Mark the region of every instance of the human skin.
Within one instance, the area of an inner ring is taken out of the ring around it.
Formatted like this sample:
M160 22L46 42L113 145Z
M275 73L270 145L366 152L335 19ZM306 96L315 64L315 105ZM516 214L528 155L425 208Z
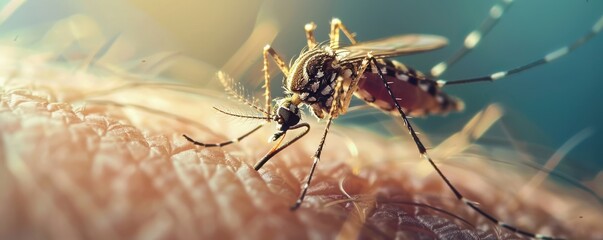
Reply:
M217 142L233 138L254 127L255 122L226 119L210 107L229 105L221 95L202 90L195 94L185 93L151 83L123 88L115 87L132 82L120 76L93 75L88 71L70 71L38 59L20 55L4 63L0 104L0 239L317 239L382 238L423 239L427 238L504 239L521 237L497 227L456 199L438 176L432 173L423 174L415 167L421 161L412 142L405 138L392 141L364 130L335 126L328 139L308 195L298 211L288 210L296 200L311 163L310 156L315 150L324 125L315 123L308 115L303 119L312 123L312 129L308 135L275 157L257 173L251 166L273 146L266 141L273 131L271 124L238 144L221 148L206 148L195 146L180 136L184 133L202 142ZM467 197L502 220L530 231L577 239L600 238L603 230L597 224L601 219L600 208L574 198L570 189L559 195L559 188L539 187L528 196L514 196L511 190L527 181L520 173L505 172L486 163L488 159L505 158L488 154L482 149L452 156L483 164L454 166L441 164L442 170Z

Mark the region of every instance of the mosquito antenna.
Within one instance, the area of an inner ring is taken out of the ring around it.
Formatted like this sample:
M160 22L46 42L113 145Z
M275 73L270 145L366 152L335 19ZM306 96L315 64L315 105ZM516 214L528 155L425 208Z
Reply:
M185 139L194 144L197 145L205 147L220 147L228 145L239 142L245 138L258 130L262 127L264 126L264 124L260 124L262 125L259 125L255 128L239 137L232 140L216 143L205 143L199 142L193 139L185 134L182 135Z
M226 111L227 110L223 110L216 107L212 107L216 110L224 114L235 117L253 119L259 119L263 120L270 121L273 119L271 117L259 116L246 115L238 114Z
M184 134L182 135L185 139L194 144L199 146L208 147L220 147L228 145L239 142L248 136L252 134L258 130L266 124L264 122L253 129L237 138L230 140L222 142L216 143L205 143L199 142ZM237 114L233 113L220 109L216 107L212 107L216 110L224 114L235 117L253 119L260 119L265 120L269 123L272 119L269 117L254 116Z
M477 212L481 215L497 225L511 231L528 237L540 239L559 239L543 235L531 233L509 224L500 221L492 215L478 207L479 203L471 201L463 196L437 166L428 154L426 148L421 141L413 127L398 102L400 100L393 93L389 83L383 76L382 71L376 71L383 83L395 106L403 120L404 124L407 128L416 145L421 157L426 159L454 194L456 198ZM369 56L370 59L376 67L376 69L380 69L377 61L373 56Z
M268 111L263 108L256 105L256 99L252 98L251 100L246 96L244 87L238 82L235 82L225 74L222 72L218 72L218 77L221 83L224 87L226 92L232 97L238 101L249 106L254 109L267 115L271 115ZM218 110L222 112L224 111Z
M590 32L584 35L570 45L562 47L545 55L545 56L539 59L524 65L505 71L501 71L493 73L489 75L466 79L463 79L448 81L441 79L437 80L437 84L441 87L447 85L462 84L489 81L493 81L521 72L525 70L530 69L543 64L551 62L573 51L584 44L590 40L600 32L603 27L603 15L593 26Z

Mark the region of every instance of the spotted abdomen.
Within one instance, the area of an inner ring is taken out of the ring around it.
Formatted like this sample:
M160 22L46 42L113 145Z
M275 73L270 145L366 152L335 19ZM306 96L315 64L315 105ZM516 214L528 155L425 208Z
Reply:
M463 109L464 105L462 101L456 98L449 96L440 90L436 82L426 78L423 74L396 61L384 59L379 61L384 78L389 82L393 93L398 100L399 104L408 115L413 116L421 116L431 114L444 114L453 111L459 111ZM394 103L392 99L375 69L369 67L364 74L364 78L360 80L355 95L370 104L382 110L390 112L397 112Z

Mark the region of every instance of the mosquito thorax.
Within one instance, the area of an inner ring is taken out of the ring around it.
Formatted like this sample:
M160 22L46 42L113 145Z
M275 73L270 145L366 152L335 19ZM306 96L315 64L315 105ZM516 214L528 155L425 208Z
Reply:
M335 53L330 48L326 47L318 47L302 54L293 64L289 75L286 80L287 88L291 92L297 94L302 103L307 104L311 107L315 115L319 118L323 118L329 111L332 104L334 91L336 84L336 80L342 68L339 64Z
M277 132L272 136L270 140L274 141L281 137L289 128L299 123L301 119L301 113L298 106L300 102L297 94L293 94L295 95L280 100L278 101L273 114L273 119L277 124Z

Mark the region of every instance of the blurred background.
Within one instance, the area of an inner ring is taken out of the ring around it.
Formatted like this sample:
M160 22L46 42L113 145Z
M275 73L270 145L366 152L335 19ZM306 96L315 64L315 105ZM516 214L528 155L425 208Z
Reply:
M434 65L448 57L461 45L467 33L476 28L487 15L490 7L500 1L449 1L427 0L363 1L292 1L288 0L210 1L126 0L81 1L66 0L2 0L0 4L0 34L4 45L15 44L56 50L65 61L81 58L98 65L108 62L122 62L115 71L137 72L201 87L220 89L214 77L215 72L222 68L253 91L259 90L262 83L261 49L268 42L287 60L298 55L306 43L303 26L311 20L318 25L316 36L319 41L328 40L329 19L337 16L361 41L408 33L424 33L444 36L449 39L449 47L432 52L396 58L407 65L426 72ZM462 128L471 116L492 102L500 103L507 111L502 123L509 131L512 139L524 143L531 153L545 159L573 136L585 129L591 129L592 135L572 149L559 168L580 180L593 179L603 168L603 109L600 98L603 87L603 36L598 36L589 43L557 61L497 82L447 87L447 92L464 100L466 104L465 112L412 120L430 137L445 137ZM603 1L576 1L518 0L510 7L496 27L483 40L478 47L445 73L442 78L453 80L483 75L512 68L533 61L554 50L571 43L589 31L603 13ZM338 120L343 125L370 125L390 118L383 114L353 115ZM280 76L273 70L273 97L282 96ZM90 55L81 55L82 49L89 50Z

